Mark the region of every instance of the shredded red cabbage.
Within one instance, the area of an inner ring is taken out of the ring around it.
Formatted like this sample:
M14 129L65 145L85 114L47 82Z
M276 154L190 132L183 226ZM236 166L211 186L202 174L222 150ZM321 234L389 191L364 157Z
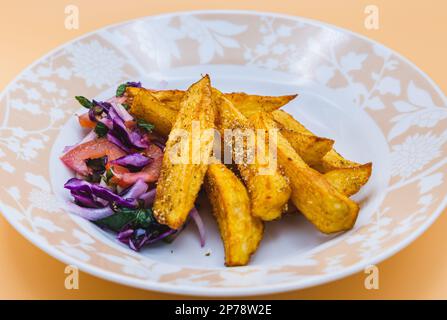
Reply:
M148 190L148 184L139 178L131 187L119 193L114 192L110 189L88 181L97 181L92 179L87 181L76 178L69 179L64 186L72 195L74 202L68 202L67 206L69 211L95 223L100 226L117 232L117 239L126 244L133 250L138 251L145 245L153 243L163 239L172 241L183 229L175 230L165 225L159 224L153 215L151 208L155 199L156 189ZM151 163L153 159L138 152L138 150L146 149L152 144L159 145L163 150L165 139L153 133L148 133L140 127L122 104L126 103L126 98L122 92L124 87L141 87L141 82L128 82L117 89L117 96L105 102L92 100L92 104L88 113L90 121L104 124L96 127L101 127L101 131L93 130L83 139L82 143L94 139L97 135L101 137L105 135L107 139L128 154L108 163L125 167L132 171L139 171ZM195 207L190 213L191 218L196 222L200 235L200 242L203 247L205 243L205 231L203 223ZM111 179L106 175L105 164L101 164L102 171L98 175L99 179ZM74 147L65 147L64 152L69 150ZM98 159L89 159L90 163Z
M117 159L110 162L110 164L114 164L118 165L134 170L139 170L146 166L147 165L153 160L139 153L133 153L128 155L127 155Z
M156 190L155 188L143 194L139 197L139 199L144 201L144 205L146 208L152 206L152 205L155 200Z
M127 82L126 85L128 87L133 87L140 88L142 86L141 82Z
M113 135L116 138L121 141L121 143L127 147L133 147L139 149L143 149L148 147L148 143L147 143L142 135L137 128L132 129L134 130L129 130L124 123L123 119L119 115L113 107L109 111L108 115L112 122L112 128L109 133Z
M119 206L129 208L134 208L138 205L137 200L128 196L122 197L114 193L110 189L76 178L72 178L65 183L64 188L70 190L72 195L90 196L92 195L97 197L114 203Z
M70 202L66 202L66 204L68 211L73 213L85 219L90 221L94 221L108 217L114 214L112 208L108 207L93 209L95 208L85 208L75 204L76 203Z

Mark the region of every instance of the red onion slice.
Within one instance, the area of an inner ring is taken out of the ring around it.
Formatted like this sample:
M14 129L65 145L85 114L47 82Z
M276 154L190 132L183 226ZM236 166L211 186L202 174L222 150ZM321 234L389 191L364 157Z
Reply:
M126 198L136 199L138 198L147 191L148 187L148 186L142 179L138 179L135 184L131 187L129 189L122 197L128 199Z
M190 211L190 213L189 214L194 221L198 229L200 237L200 241L201 247L204 247L206 239L206 232L205 227L203 221L200 216L200 215L195 207Z
M153 203L155 199L156 191L155 187L154 189L151 190L147 192L142 194L139 198L140 199L144 201L144 204L145 208L150 207Z
M94 221L105 218L114 214L113 210L109 207L101 208L98 209L86 208L81 207L71 202L66 202L67 207L68 211L81 217L87 220Z

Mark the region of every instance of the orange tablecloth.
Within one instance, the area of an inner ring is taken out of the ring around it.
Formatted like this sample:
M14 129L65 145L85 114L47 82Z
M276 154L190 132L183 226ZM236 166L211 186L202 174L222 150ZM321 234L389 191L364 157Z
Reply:
M445 39L447 2L443 0L386 0L363 1L359 0L316 0L308 1L286 0L267 1L233 0L194 1L190 0L145 1L137 0L115 1L110 2L100 1L75 0L69 1L51 0L29 1L11 1L2 3L0 26L2 33L2 42L0 54L0 89L4 88L13 77L30 63L55 47L82 34L113 23L142 16L177 11L205 9L240 9L277 12L308 17L340 26L365 35L382 43L406 56L427 73L447 92L447 43ZM447 215L443 214L428 231L407 248L379 265L380 275L380 290L367 291L364 287L365 274L360 273L339 281L305 290L261 297L270 299L281 298L370 298L375 299L398 298L447 298L447 242L445 238L447 227ZM122 286L81 273L79 290L65 290L64 285L64 265L39 250L18 233L0 216L0 298L23 299L34 298L43 299L56 298L70 299L132 298L136 299L181 298L185 297L143 291ZM80 10L80 30L65 30L64 25L64 7L69 4L77 5ZM364 28L365 8L369 4L376 4L380 11L380 30L370 31Z

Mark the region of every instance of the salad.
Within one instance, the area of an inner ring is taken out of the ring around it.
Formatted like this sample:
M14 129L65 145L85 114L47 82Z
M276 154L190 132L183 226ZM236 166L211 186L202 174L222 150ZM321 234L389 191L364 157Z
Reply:
M65 147L60 158L63 163L75 173L75 177L68 180L63 186L70 192L73 200L67 203L68 210L73 213L91 221L102 228L116 233L116 238L137 252L145 246L159 241L172 242L184 228L176 230L157 222L152 211L156 190L155 186L159 177L162 163L165 138L153 132L154 125L134 117L128 112L129 106L126 102L128 98L125 93L127 87L141 87L141 82L128 82L118 86L115 97L105 101L90 100L82 96L76 96L76 101L89 110L78 116L79 124L88 131L84 139L74 146ZM202 247L206 244L204 226L196 208L192 208L189 216L197 223Z

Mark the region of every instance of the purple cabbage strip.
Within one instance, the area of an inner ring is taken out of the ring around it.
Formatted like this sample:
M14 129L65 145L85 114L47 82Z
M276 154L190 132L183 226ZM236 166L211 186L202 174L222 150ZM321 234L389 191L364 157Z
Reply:
M147 191L148 185L142 179L138 179L133 186L127 189L122 196L124 198L128 198L137 199L143 194Z
M153 189L143 194L139 197L139 199L144 201L144 207L146 208L151 206L155 200L156 190L156 188Z
M130 148L129 148L121 142L121 140L116 137L109 131L106 136L107 140L111 142L120 148L124 151L128 153L132 152L131 151Z
M66 205L68 209L68 211L73 213L87 220L94 221L99 220L105 218L114 214L113 210L109 207L101 208L93 209L95 208L84 208L71 202L67 202Z
M128 87L132 87L141 88L142 85L141 82L127 82L126 85Z
M127 155L126 155L110 162L110 164L114 164L122 166L128 168L137 170L141 169L147 165L152 161L152 158L149 158L139 153L135 153Z
M95 208L104 207L97 202L95 200L91 194L83 194L77 193L72 191L71 194L73 197L76 203L83 207L91 208Z
M68 180L64 186L64 187L72 192L72 194L80 194L82 195L91 194L99 198L106 200L110 202L115 202L118 206L130 208L134 208L138 205L137 200L129 197L122 197L114 193L109 189L77 178L73 178Z
M115 110L121 118L125 121L133 121L134 119L129 113L122 105L123 104L117 103L113 103L112 105Z
M148 143L144 140L142 135L136 130L130 131L125 125L122 118L119 115L114 108L111 108L108 113L109 117L112 121L113 124L112 133L114 137L119 139L124 145L141 149L148 148Z
M127 241L125 242L127 245L127 242L130 236L133 234L134 230L132 229L127 229L118 233L116 238L121 241Z

